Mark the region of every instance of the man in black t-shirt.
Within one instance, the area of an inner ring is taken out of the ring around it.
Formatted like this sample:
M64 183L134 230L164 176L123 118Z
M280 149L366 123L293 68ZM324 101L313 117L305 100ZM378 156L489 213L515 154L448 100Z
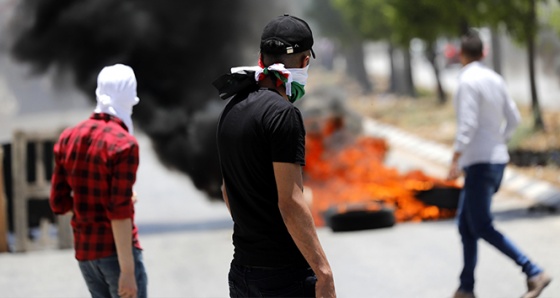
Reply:
M305 21L288 14L274 19L265 27L261 38L259 67L233 68L231 74L225 75L214 82L222 98L231 98L221 115L217 133L218 148L223 179L222 193L234 221L233 242L235 250L229 274L230 297L266 297L271 296L294 297L336 297L331 269L317 236L310 211L303 198L302 167L305 162L305 132L301 112L291 103L303 96L310 56L314 56L312 49L313 39L311 30Z

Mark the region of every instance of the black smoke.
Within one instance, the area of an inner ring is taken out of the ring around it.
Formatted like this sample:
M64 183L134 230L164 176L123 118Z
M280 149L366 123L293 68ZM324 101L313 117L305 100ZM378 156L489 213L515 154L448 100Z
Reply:
M177 169L189 175L198 189L206 192L210 198L219 198L221 179L215 142L215 131L217 118L223 104L210 84L216 77L228 71L229 67L256 62L260 31L269 19L284 12L284 7L271 1L243 0L228 1L223 0L186 1L174 0L21 0L10 26L10 52L14 58L31 66L36 75L54 70L58 74L72 74L76 86L93 100L97 74L104 66L116 63L129 64L135 71L138 82L138 92L142 102L135 108L133 116L136 126L150 137L161 162L169 168Z

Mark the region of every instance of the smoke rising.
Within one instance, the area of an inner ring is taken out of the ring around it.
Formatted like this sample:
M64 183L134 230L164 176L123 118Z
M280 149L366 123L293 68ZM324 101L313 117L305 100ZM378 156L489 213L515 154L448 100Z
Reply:
M215 141L215 132L218 115L223 105L211 83L218 76L228 71L230 67L256 62L260 32L269 19L284 12L281 5L263 1L245 0L228 1L212 0L198 1L154 0L21 0L10 24L10 53L14 58L31 66L35 75L53 71L60 75L71 73L76 86L94 101L97 74L104 66L116 63L128 64L134 69L138 82L138 95L142 101L135 107L133 118L136 127L146 133L151 139L161 162L169 168L176 169L190 176L197 188L207 193L210 198L220 198L221 178Z

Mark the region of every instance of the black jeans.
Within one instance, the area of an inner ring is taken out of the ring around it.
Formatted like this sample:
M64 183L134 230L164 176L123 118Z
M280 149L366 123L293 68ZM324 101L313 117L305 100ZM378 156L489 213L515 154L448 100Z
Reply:
M230 268L229 277L229 285L230 297L234 298L243 297L315 297L315 285L317 280L315 275L311 268L292 267L272 268L263 268L238 265L232 263Z

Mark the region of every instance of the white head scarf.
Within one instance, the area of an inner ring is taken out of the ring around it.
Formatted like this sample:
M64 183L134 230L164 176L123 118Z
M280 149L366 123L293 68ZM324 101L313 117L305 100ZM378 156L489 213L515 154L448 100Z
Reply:
M97 80L97 87L96 91L97 105L94 111L96 113L105 113L113 115L121 119L127 127L130 134L133 134L133 126L131 117L132 113L132 107L140 102L136 92L137 84L134 72L131 67L121 64L117 64L110 66L104 67L99 74Z

